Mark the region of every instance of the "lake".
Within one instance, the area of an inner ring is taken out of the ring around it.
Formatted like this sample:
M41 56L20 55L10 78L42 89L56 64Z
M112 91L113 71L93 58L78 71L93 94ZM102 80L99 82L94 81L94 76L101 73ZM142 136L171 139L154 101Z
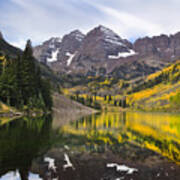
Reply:
M91 115L72 122L59 127L58 125L61 118L57 119L53 121L53 117L49 116L32 118L27 117L11 121L5 120L1 120L0 131L0 180L4 180L11 179L16 180L21 179L38 180L42 179L81 180L134 180L149 179L176 180L180 180L180 114L158 113L132 112L124 112L120 113L110 112Z

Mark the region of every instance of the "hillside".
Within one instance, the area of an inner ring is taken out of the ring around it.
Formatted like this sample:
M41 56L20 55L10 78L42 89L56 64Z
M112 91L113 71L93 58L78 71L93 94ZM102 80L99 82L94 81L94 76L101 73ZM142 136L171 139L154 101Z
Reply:
M0 33L0 52L7 55L11 57L15 57L22 54L22 51L19 49L11 45L5 41L1 32Z
M89 102L95 102L100 104L102 109L106 109L109 111L117 111L125 109L123 108L128 108L141 110L152 111L180 111L180 61L175 62L177 63L170 64L162 70L147 76L142 77L133 79L128 81L128 80L119 79L111 77L91 77L89 76L86 82L81 81L81 85L74 84L72 87L63 89L63 93L71 97L84 104L89 104Z
M177 61L176 63L165 68L163 70L150 75L147 78L143 84L138 86L134 89L134 91L138 91L131 94L127 97L128 104L133 108L141 109L146 110L158 110L169 111L167 110L179 111L180 109L179 103L180 101L180 61Z

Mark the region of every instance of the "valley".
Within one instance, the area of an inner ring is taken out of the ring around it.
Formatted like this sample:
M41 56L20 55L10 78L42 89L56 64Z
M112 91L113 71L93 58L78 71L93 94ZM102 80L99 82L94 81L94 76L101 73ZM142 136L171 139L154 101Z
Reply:
M147 179L174 180L179 179L179 165L180 161L179 136L180 90L180 63L178 38L177 34L169 37L164 35L157 37L138 39L135 44L123 39L111 30L102 26L98 26L84 36L78 29L62 37L52 38L37 47L32 47L29 40L24 51L12 46L1 37L0 43L0 128L2 137L0 143L0 179L13 178L29 179L36 178L36 180L62 178L66 180L70 179L105 180L109 179L116 180L120 178L129 180L134 179L142 180Z
M180 180L180 24L178 20L180 16L180 0L153 0L149 1L141 0L56 0L0 0L0 149L0 180Z
M179 55L180 53L178 49L179 33L170 36L162 35L150 38L146 37L137 39L134 43L122 38L110 29L100 25L87 33L86 35L77 30L73 31L62 38L58 37L52 38L40 45L33 48L33 54L37 60L36 62L40 67L42 76L50 81L53 91L62 93L67 97L72 99L92 108L109 111L139 110L148 111L179 111L179 106L177 102L179 98ZM0 49L2 54L6 54L12 57L18 56L22 51L8 44L1 34L1 44Z

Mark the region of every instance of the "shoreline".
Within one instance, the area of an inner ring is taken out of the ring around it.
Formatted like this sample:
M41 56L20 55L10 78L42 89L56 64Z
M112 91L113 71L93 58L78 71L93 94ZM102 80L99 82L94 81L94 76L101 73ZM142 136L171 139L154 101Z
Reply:
M52 109L53 119L53 127L59 127L63 125L76 120L82 117L97 113L99 112L99 111L88 107L83 105L80 103L72 100L63 95L55 93L53 96L53 100L54 104Z

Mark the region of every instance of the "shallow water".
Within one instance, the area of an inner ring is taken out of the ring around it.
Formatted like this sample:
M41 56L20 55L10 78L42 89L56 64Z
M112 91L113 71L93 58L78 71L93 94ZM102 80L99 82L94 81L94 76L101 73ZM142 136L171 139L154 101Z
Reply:
M149 179L153 179L153 174L158 178L162 176L162 179L180 179L179 174L174 170L174 172L163 172L161 164L167 164L167 169L174 169L179 168L180 158L180 114L156 113L125 112L121 113L112 113L107 113L95 114L80 119L74 122L65 125L61 127L52 126L53 120L52 116L35 118L23 118L6 123L0 126L0 180L11 179L61 179L65 180L72 179L116 179L120 178L125 179L148 179L147 175L149 172ZM129 175L123 172L118 172L114 169L109 169L107 166L108 163L117 163L117 167L137 168L137 172L133 175ZM141 175L144 173L146 176ZM59 121L61 120L59 116Z

